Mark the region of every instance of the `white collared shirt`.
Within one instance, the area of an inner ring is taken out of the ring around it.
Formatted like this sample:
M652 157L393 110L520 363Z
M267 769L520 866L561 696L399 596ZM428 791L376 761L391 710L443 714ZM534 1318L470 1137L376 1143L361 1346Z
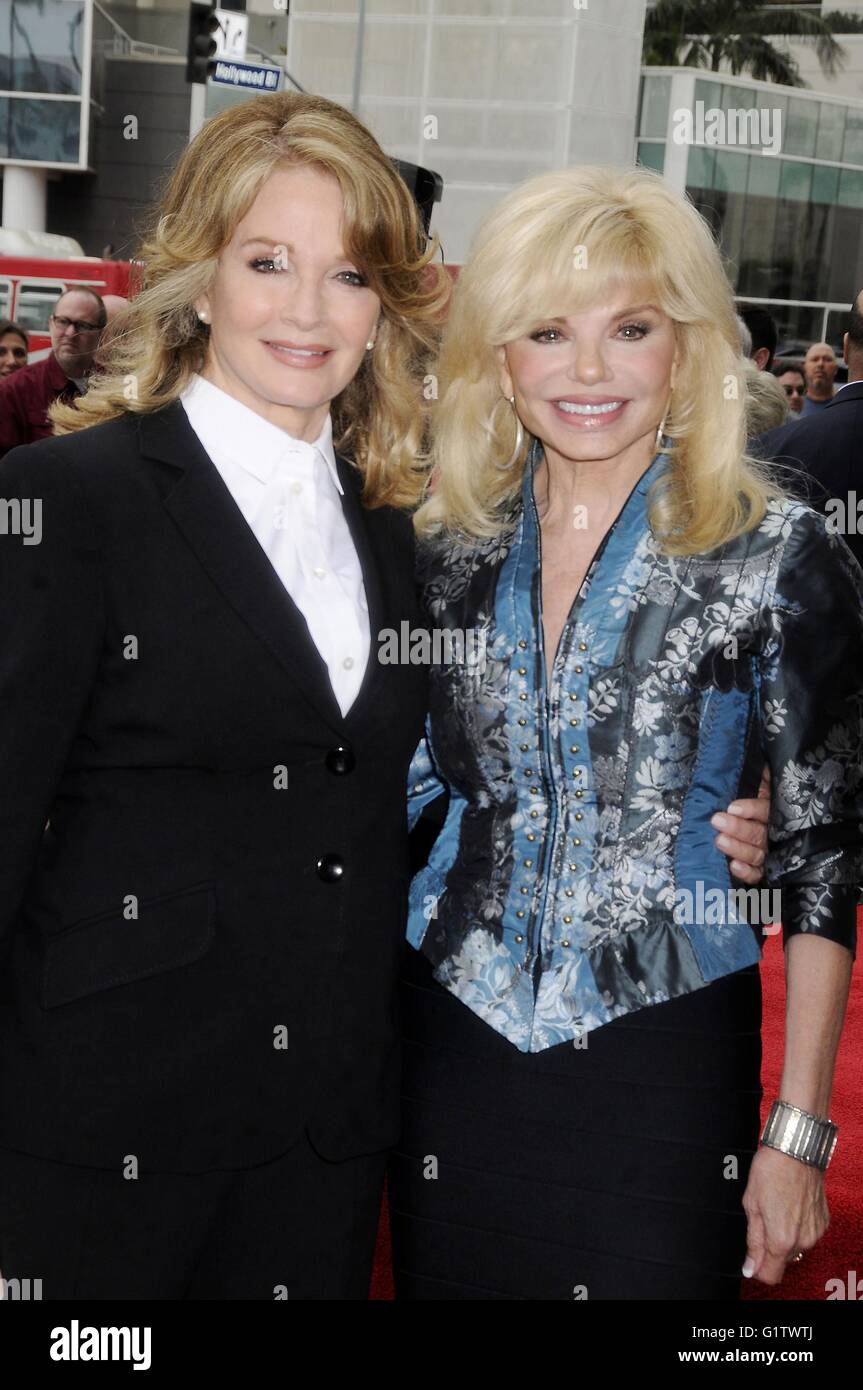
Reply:
M344 716L359 693L370 652L369 619L361 567L340 501L343 490L337 474L330 415L314 444L299 440L196 373L180 397L189 421L294 603L303 614L316 647L326 665L337 702Z

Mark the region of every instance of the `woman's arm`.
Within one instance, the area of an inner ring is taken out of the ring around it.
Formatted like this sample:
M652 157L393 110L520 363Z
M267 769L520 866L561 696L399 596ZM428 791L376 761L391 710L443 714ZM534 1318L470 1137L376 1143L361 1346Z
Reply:
M841 542L826 536L821 519L808 512L798 520L780 565L767 642L762 658L760 703L762 727L775 790L767 865L768 879L780 885L786 976L786 1027L782 1076L778 1098L821 1118L828 1119L833 1073L847 1002L856 937L856 903L863 864L863 574ZM762 1145L753 1158L743 1205L748 1217L748 1253L743 1272L768 1284L779 1284L787 1263L813 1246L830 1224L822 1171L799 1159Z
M101 559L91 518L72 477L73 461L56 457L48 440L12 449L0 464L0 499L13 519L25 503L40 525L28 539L11 527L0 529L0 876L0 958L1 962L32 870L51 805L81 715L91 692L102 647L104 607Z
M832 1081L849 991L853 963L850 950L831 941L798 934L787 943L785 954L786 990L785 1048L779 1098L816 1116L829 1118ZM822 1171L765 1145L760 1147L753 1161L743 1205L749 1219L747 1258L742 1273L773 1285L780 1283L789 1260L813 1247L830 1225Z
M786 1031L780 1097L795 1106L820 1116L828 1116L835 1062L847 1004L853 965L850 951L834 942L798 934L787 943L785 954L786 998Z
M863 573L842 540L828 531L824 519L807 509L795 521L780 562L774 594L763 617L767 638L759 661L759 712L765 754L771 770L772 794L766 877L780 892L784 944L799 933L827 938L855 953L857 892L863 879Z

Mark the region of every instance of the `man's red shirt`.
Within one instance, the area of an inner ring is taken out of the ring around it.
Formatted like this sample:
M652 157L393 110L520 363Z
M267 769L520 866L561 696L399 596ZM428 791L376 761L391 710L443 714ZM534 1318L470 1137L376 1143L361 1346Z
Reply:
M44 359L22 368L0 381L0 457L15 446L53 435L53 428L47 419L47 409L56 399L71 400L81 394L76 382L67 377L52 351Z

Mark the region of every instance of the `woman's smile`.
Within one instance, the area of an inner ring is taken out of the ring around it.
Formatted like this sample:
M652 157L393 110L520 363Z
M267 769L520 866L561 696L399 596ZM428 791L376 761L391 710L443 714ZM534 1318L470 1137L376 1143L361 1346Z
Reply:
M563 397L550 402L557 418L571 428L592 431L600 430L620 420L628 403L626 399L615 397Z
M264 340L264 345L274 357L285 365L302 370L316 369L325 364L332 355L333 350L319 345L301 346L296 344L273 340Z

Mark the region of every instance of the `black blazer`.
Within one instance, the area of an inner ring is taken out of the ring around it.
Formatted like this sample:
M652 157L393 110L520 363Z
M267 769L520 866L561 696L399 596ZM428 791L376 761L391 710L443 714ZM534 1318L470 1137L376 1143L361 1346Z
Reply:
M13 449L0 464L0 498L42 499L42 543L0 535L0 1144L63 1161L114 1169L134 1154L144 1170L194 1171L255 1165L288 1150L305 1128L325 1158L339 1159L388 1147L398 1136L398 1051L395 985L403 936L407 877L406 774L426 713L426 670L377 661L379 629L421 622L414 589L412 529L408 517L390 508L363 509L358 472L339 458L345 512L360 557L370 612L372 652L361 693L344 719L308 629L176 401L151 415L124 417L78 433Z
M863 566L863 506L858 521L855 502L858 497L863 504L863 381L846 385L823 410L766 432L754 442L754 452L764 458L786 463L805 470L802 479L791 475L782 479L806 499L811 506L824 513L831 498L842 502L846 523L852 508L854 513L853 519L842 534L859 563Z

